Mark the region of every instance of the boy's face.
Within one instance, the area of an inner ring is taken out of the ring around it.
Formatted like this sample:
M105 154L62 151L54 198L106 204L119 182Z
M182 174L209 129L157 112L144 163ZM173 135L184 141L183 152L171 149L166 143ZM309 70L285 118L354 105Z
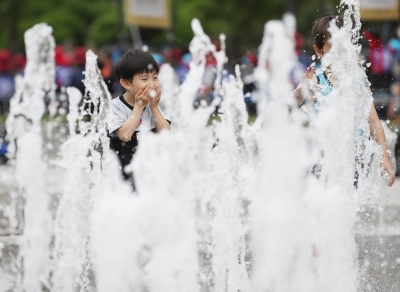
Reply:
M154 70L148 73L144 72L139 74L134 75L132 81L129 85L129 89L123 85L125 89L131 93L132 95L136 95L139 90L141 89L145 89L146 86L151 85L151 86L157 84L158 86L158 76L157 72Z

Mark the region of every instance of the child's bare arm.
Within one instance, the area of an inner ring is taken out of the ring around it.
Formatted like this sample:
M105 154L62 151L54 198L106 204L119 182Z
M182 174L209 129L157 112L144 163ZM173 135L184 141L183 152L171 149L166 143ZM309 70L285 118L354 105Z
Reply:
M314 95L313 89L317 83L317 79L314 73L315 73L315 69L313 66L312 68L308 67L299 84L296 88L292 93L296 100L299 106L305 99L308 94L311 99Z
M377 114L374 104L372 104L369 119L371 135L375 138L376 142L382 147L383 151L381 166L384 168L383 171L387 171L390 177L388 185L391 186L394 184L395 178L395 173L392 165L390 161L390 157L388 151L385 134L380 120Z
M157 132L157 133L161 131L162 130L170 130L170 125L166 119L164 117L158 107L153 109L152 110L153 118L154 120Z

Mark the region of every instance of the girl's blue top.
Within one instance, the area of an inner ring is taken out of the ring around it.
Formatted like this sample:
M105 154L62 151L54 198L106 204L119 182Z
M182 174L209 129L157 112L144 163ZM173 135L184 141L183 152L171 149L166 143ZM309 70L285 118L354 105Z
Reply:
M320 73L316 73L316 75L318 83L319 91L324 97L328 95L332 92L333 88L332 84L331 83L324 72L318 72ZM321 98L318 98L315 103L314 108L314 113L317 115L319 113L319 109L320 109L323 103L323 99L322 101Z
M320 92L324 97L328 95L332 92L333 88L333 86L329 80L327 76L324 72L320 72L316 74L316 76L318 81L319 89ZM315 114L318 114L319 111L318 110L322 105L322 103L324 102L319 99L317 99L314 109L315 109ZM363 132L360 128L358 131L358 135L361 136L363 136Z
M333 91L333 87L331 83L324 72L321 72L316 75L318 82L319 87L320 85L320 91L323 96L326 96Z

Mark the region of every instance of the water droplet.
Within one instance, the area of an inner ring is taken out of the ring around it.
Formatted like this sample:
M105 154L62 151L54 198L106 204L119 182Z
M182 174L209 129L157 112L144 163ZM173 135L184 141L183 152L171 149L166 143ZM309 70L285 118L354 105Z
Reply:
M67 113L66 109L64 108L59 108L58 113L61 115L66 115Z

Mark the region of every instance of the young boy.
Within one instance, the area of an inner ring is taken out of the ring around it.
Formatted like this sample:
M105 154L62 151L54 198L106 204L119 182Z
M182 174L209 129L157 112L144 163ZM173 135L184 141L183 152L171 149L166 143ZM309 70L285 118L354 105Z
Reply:
M328 29L332 20L333 20L339 29L343 26L343 18L342 14L337 16L326 16L316 21L313 26L312 31L315 41L313 48L317 56L321 58L330 51L331 45L329 40L331 36ZM391 164L386 142L385 134L373 103L372 103L369 117L370 133L375 138L376 142L382 146L383 153L381 165L390 177L388 185L392 186L395 180L395 174ZM315 76L315 68L307 68L306 72L303 76L302 80L293 93L294 96L297 100L300 106L304 101L301 90L302 86L309 86L310 80L312 84L318 84L322 95L327 95L334 89L336 80L329 76L329 72L326 70Z
M115 73L118 80L125 91L119 96L113 99L111 103L111 108L113 116L113 122L109 130L110 136L110 146L117 152L122 168L122 172L125 179L133 182L133 178L131 174L127 173L124 169L130 162L136 150L140 137L140 131L150 131L157 133L163 130L170 130L170 122L161 111L158 105L161 97L161 92L158 83L159 66L150 53L139 50L131 50L127 52L121 57L116 66Z

